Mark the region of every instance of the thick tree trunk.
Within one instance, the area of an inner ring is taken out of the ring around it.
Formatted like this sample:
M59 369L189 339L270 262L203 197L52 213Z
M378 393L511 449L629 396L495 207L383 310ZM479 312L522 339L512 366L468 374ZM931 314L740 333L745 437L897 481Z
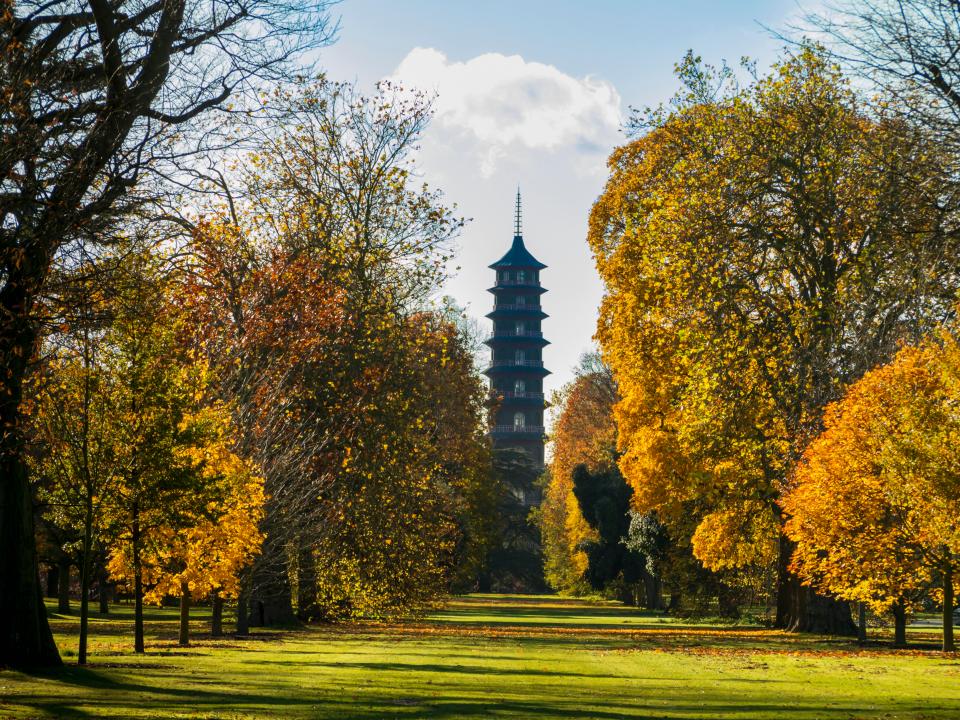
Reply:
M15 667L49 667L62 665L48 621L41 588L35 538L33 500L29 481L22 425L21 406L28 363L33 354L37 336L32 317L32 305L47 271L50 258L37 243L26 243L24 252L18 256L16 267L8 266L0 294L0 365L4 370L3 391L0 395L0 541L0 665Z
M894 647L902 648L907 646L906 629L906 612L904 603L901 601L892 606L892 611L894 618Z
M944 571L943 596L943 641L942 648L944 652L953 652L956 650L954 638L953 618L954 600L953 567L947 564Z
M738 619L740 616L736 593L724 583L720 583L718 590L718 612L720 617L730 619Z
M102 615L109 615L109 605L111 592L111 588L109 582L107 570L102 564L98 569L98 578L97 582L98 588L99 612Z
M70 601L70 572L71 564L68 558L64 557L59 563L58 580L58 612L62 614L69 614L71 610Z
M219 638L223 636L222 622L223 610L223 599L218 590L215 590L212 595L211 622L211 637L215 638Z
M298 556L297 609L297 617L304 622L310 622L318 619L317 604L317 579L315 559L312 546L308 543L302 540Z
M865 644L867 639L867 630L866 619L867 615L866 610L866 604L861 601L858 605L858 642L861 644Z
M855 637L857 633L857 627L853 622L848 604L815 592L812 588L802 585L798 577L788 570L794 544L782 534L780 541L778 566L776 628L797 632L805 632Z
M190 614L191 592L187 582L181 582L181 590L179 614L179 633L178 644L181 646L189 646L189 624Z
M140 530L138 509L135 504L133 512L132 535L131 541L132 545L132 560L134 579L134 599L135 605L134 609L135 653L141 654L145 653L144 632L142 564L140 554Z
M249 634L250 622L250 603L249 580L245 582L241 582L237 600L235 634L239 636L244 636Z
M253 574L253 586L251 594L251 603L252 613L251 624L262 626L287 626L296 624L297 619L293 609L287 549L278 539L270 540L271 535L268 527L266 540L261 556L256 564Z

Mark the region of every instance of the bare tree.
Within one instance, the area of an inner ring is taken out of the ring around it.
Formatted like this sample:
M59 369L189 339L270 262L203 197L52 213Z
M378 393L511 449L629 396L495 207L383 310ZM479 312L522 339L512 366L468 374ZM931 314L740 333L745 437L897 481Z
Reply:
M213 112L226 111L239 94L286 75L305 51L330 41L335 28L329 21L328 0L96 0L0 0L0 354L5 372L0 400L0 536L4 548L0 563L0 664L19 666L59 664L59 658L44 612L38 581L31 502L24 453L21 406L24 379L39 336L34 311L59 250L75 235L109 223L145 176L189 155L204 135L193 130Z
M960 59L960 4L954 0L842 0L821 12L808 15L804 26L793 29L808 35L812 32L817 38L826 42L834 57L883 91L883 99L937 133L940 139L954 150L960 149Z

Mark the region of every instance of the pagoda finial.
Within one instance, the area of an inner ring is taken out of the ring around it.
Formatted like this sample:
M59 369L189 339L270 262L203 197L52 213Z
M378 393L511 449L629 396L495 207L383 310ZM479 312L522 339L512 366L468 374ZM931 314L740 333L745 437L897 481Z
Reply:
M520 189L518 185L516 200L515 223L515 236L520 237L522 234L522 219L521 196Z

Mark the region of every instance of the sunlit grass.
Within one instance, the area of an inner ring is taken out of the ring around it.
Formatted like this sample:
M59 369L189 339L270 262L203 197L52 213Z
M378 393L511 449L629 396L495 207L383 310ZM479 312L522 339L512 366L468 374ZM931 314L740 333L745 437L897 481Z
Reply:
M913 634L926 646L899 652L877 643L861 648L847 640L786 634L754 627L688 623L632 610L614 603L591 603L553 597L473 596L452 601L444 610L402 624L370 623L274 633L261 631L244 640L210 640L203 608L195 612L195 643L189 650L176 647L176 609L148 612L148 654L133 656L130 611L126 606L92 622L92 662L88 668L69 666L60 671L33 676L0 671L0 717L357 718L784 718L960 718L960 659L937 652L935 631ZM53 618L61 649L75 649L76 617Z

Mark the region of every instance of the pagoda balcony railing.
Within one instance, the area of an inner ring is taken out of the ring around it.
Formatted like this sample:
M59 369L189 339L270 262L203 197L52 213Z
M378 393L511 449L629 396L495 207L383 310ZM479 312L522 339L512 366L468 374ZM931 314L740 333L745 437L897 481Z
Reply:
M520 310L541 311L541 307L539 304L535 305L531 304L513 304L495 303L494 310Z
M533 280L531 279L523 280L509 279L511 280L502 279L498 279L496 284L499 286L526 286L539 287L539 280Z
M492 367L501 366L534 367L543 367L543 360L526 360L508 359L506 360L494 360L491 365Z
M492 428L492 433L515 433L538 434L543 434L545 430L544 426L528 425L516 426L518 425L497 425Z
M495 332L487 339L493 339L499 337L519 337L542 338L543 336L542 331L527 330L523 331L500 330Z
M493 391L497 394L506 399L532 399L543 400L545 396L543 392L523 392L505 391L503 392Z

